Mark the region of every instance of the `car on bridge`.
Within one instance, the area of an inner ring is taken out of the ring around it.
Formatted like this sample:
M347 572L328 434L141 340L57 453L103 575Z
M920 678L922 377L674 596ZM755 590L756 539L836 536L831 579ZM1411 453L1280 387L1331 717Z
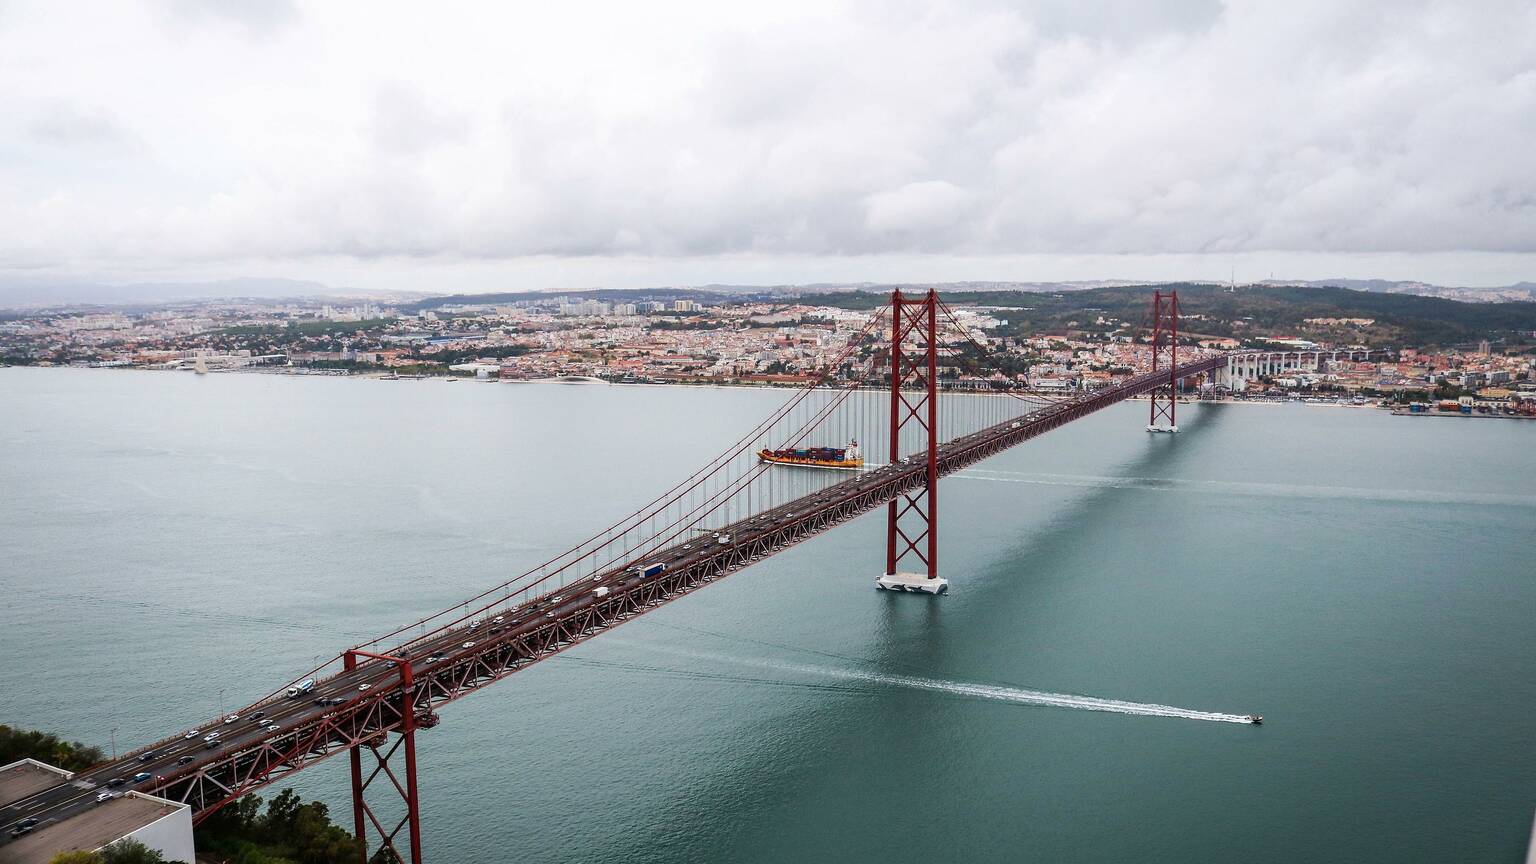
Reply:
M31 831L39 824L40 820L35 817L30 817L17 822L10 831L10 836L15 837L21 836Z

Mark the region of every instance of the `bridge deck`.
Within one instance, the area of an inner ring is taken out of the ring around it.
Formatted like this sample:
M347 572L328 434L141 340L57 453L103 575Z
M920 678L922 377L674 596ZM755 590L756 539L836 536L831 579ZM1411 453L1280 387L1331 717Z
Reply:
M464 695L881 505L924 484L927 465L913 459L854 475L845 481L719 529L731 542L697 541L678 544L646 557L642 563L665 563L665 571L647 578L624 564L469 625L429 635L389 653L407 657L415 683L408 695L401 684L401 670L379 659L318 681L312 691L297 699L273 698L248 710L233 724L214 720L194 734L178 734L0 809L0 828L34 815L47 824L90 808L107 780L147 771L152 779L129 787L189 803L199 814L354 745L382 742L387 732L398 728L407 709L431 726L434 708ZM1110 388L1049 405L1021 417L942 444L938 456L939 473L944 476L1114 403L1152 390L1168 381L1167 371L1137 376ZM1227 357L1218 355L1178 366L1179 379L1222 367ZM275 731L259 727L255 711L278 723ZM218 747L206 747L201 736L218 730ZM10 838L0 833L0 847Z

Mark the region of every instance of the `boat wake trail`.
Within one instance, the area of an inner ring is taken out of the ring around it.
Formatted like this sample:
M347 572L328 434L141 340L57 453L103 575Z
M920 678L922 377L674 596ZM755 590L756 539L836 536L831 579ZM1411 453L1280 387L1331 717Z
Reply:
M1252 719L1246 715L1206 711L1152 703L1145 703L1071 694L1055 693L1014 687L822 666L747 659L733 656L685 650L647 643L645 647L679 655L823 677L1020 704L1124 714L1243 724L1252 724Z
M1183 708L1159 704L1134 702L1079 695L1054 693L1003 686L869 673L853 673L865 676L869 680L892 685L1016 703L1135 715L1171 717L1184 719L1247 724L1252 722L1248 716Z

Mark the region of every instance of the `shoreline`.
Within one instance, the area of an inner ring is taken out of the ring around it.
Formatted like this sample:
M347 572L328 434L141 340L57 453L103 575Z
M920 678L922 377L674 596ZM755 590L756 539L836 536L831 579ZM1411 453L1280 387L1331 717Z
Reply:
M380 381L453 382L579 386L603 386L720 389L791 390L799 388L770 383L674 382L616 382L593 378L572 381L553 378L521 379L483 378L449 375L411 375L391 377L391 372L355 372L347 370L312 369L304 367L268 367L210 370L203 375L265 375L302 378L314 377ZM1392 409L1373 401L1364 405L1342 404L1334 401L1312 402L1289 399L1276 400L1258 399L1210 399L1180 398L1177 403L1182 406L1203 404L1263 406L1302 405L1313 407ZM97 367L62 365L43 366L28 365L0 367L22 369L61 369L100 372L181 373L198 374L191 369L153 369L141 367ZM990 395L982 391L942 391L945 395ZM1130 396L1126 401L1147 401L1148 395ZM883 386L864 389L883 390Z
M798 388L769 383L615 382L585 376L580 380L560 380L555 378L523 379L482 378L444 375L393 376L387 372L360 373L349 370L310 369L306 367L270 367L210 370L204 375L267 375L287 377L426 382L430 381L577 386L604 386L715 389L793 390ZM1182 406L1211 405L1277 406L1294 405L1309 407L1384 410L1395 416L1530 420L1536 417L1523 415L1428 412L1412 413L1403 408L1372 401L1362 404L1342 403L1331 400L1308 402L1302 399L1206 399L1182 398L1176 403ZM0 369L66 369L84 371L163 373L173 372L199 374L190 369L151 369L140 367L96 367L63 365L27 366L0 366ZM940 391L953 396L988 395L984 391ZM1124 401L1146 401L1150 396L1138 394ZM885 388L874 387L865 389L880 390Z

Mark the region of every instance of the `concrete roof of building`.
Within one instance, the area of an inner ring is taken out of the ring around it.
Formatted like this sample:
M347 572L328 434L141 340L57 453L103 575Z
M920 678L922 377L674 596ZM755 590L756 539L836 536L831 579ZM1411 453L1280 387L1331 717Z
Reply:
M59 784L71 776L69 772L29 759L23 759L0 768L0 806L4 806L35 794L43 790Z
M59 852L77 849L91 851L113 842L186 806L137 793L128 793L122 797L105 802L61 822L41 826L31 833L0 847L0 864L45 864Z

